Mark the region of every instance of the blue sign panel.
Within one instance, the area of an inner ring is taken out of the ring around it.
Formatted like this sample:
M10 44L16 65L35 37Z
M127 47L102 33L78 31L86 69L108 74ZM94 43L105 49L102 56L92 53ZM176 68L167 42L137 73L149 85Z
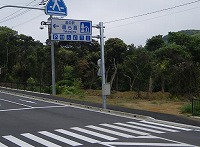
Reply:
M45 11L47 15L51 15L66 16L67 14L67 8L63 0L49 0L46 6L46 11Z
M59 41L80 41L91 42L92 40L92 22L90 21L85 20L81 20L63 19L53 18L52 21L52 34L51 36L52 40Z

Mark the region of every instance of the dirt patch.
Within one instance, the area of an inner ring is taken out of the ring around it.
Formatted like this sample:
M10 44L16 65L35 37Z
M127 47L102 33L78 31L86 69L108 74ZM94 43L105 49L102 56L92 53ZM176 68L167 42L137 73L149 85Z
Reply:
M185 100L185 101L177 99L172 99L172 97L169 93L165 93L159 92L149 94L145 92L141 92L138 96L138 93L136 92L112 92L112 94L111 95L107 97L107 104L110 105L114 105L129 108L134 109L145 110L155 112L165 113L168 114L181 115L180 107L181 109L181 107L189 102ZM87 90L86 92L85 90L85 95L84 97L72 96L68 96L68 98L70 97L73 99L75 99L83 101L93 102L98 103L102 103L101 95L101 91L99 90Z
M130 103L124 103L123 105L129 108L132 108L141 110L145 110L155 112L157 112L169 114L179 115L181 114L180 109L181 107L187 103L188 102L179 102L169 101L153 100L148 101L144 100L135 100L134 102Z

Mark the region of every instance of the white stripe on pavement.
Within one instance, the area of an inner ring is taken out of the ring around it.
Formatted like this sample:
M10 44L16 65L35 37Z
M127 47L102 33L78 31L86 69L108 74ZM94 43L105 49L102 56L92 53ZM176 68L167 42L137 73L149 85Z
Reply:
M17 145L21 147L35 147L31 145L15 137L11 135L7 136L4 136L2 137Z
M62 142L72 146L78 146L83 145L79 143L71 140L57 135L46 131L42 131L38 133L42 134L46 136L54 139Z
M29 133L24 133L26 134L20 134L23 136L30 139L43 145L49 147L62 147L46 140L36 136Z
M121 127L113 125L107 124L101 124L99 125L104 126L116 129L128 132L136 134L145 136L146 135L150 135L147 133L143 132L134 130Z
M54 131L56 131L63 134L74 137L75 138L85 141L91 143L100 143L101 141L96 140L85 136L74 133L66 130L60 129L56 130Z
M27 105L15 102L3 99L0 99L2 101L9 102L10 103L19 105L30 108L34 108L31 106Z
M141 122L153 125L158 125L159 126L171 128L181 130L187 131L191 131L191 129L183 128L175 126L172 126L164 124L157 123L145 121L141 121Z
M121 123L113 123L121 126L137 129L142 130L149 132L158 133L158 134L162 133L166 133L164 132L155 130L142 127L135 126Z
M123 133L111 130L100 127L95 126L91 125L85 127L93 129L104 132L118 136L126 138L134 138L135 136L130 135Z
M36 102L24 100L23 99L19 99L19 100L24 102L34 104L38 104Z
M5 112L16 111L29 110L40 109L44 109L57 108L64 108L69 106L46 106L44 107L36 107L26 108L12 109L0 110L0 112Z
M179 132L179 131L166 128L155 126L141 123L131 122L129 122L127 123L132 124L146 127L157 129L166 131L171 132Z
M116 140L118 139L116 138L102 134L95 132L84 129L77 127L73 127L75 128L71 128L71 129L81 132L95 136L101 138L111 141Z
M177 147L194 147L194 146L186 144L182 144L168 143L142 143L128 142L102 142L101 144L106 146L113 147L115 147L111 145L124 146L148 146L146 147L153 146L153 147L157 146L172 147L170 146Z
M9 147L5 145L0 142L0 147Z

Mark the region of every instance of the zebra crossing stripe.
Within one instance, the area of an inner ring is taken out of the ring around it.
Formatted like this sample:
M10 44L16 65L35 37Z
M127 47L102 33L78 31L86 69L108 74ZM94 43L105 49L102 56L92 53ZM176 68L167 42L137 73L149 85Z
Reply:
M143 123L147 123L148 124L160 126L165 127L176 129L186 131L191 131L191 129L184 128L175 126L165 125L167 124L161 124L152 122L144 121L140 121Z
M179 131L171 129L161 127L157 126L156 126L145 124L133 122L129 122L127 123L132 124L146 127L151 128L152 128L165 131L172 132L179 132Z
M7 136L4 136L2 137L17 145L21 147L35 147L31 145L15 137L11 135Z
M101 124L99 125L104 126L116 129L128 132L136 134L145 136L146 135L150 135L147 133L143 132L134 130L121 127L113 125L107 124Z
M0 147L9 147L5 145L0 142Z
M134 138L135 136L130 135L123 133L111 130L100 127L95 126L91 125L85 127L93 129L104 132L118 136L126 138Z
M91 143L100 143L101 141L96 140L85 136L74 133L66 130L60 129L56 130L54 131L56 131L63 134L74 137L75 138L85 141Z
M72 128L71 129L81 132L95 136L101 138L111 141L116 140L118 139L116 138L102 134L95 132L80 128L76 127Z
M72 146L78 146L83 145L79 143L71 140L57 135L46 131L40 131L42 132L38 132L41 134L54 139L62 142Z
M24 133L26 134L20 134L23 136L30 139L43 145L49 147L62 147L46 140L36 136L29 133Z
M159 133L157 134L166 133L164 132L155 130L142 127L135 126L121 123L114 123L121 126L132 128L135 129L143 130L148 132Z
M147 147L151 146L156 147L154 146L165 147L172 147L170 146L177 147L195 147L192 145L185 144L181 143L183 144L168 143L143 143L127 142L101 142L103 143L99 143L105 146L113 147L115 147L111 145L124 146L147 146Z

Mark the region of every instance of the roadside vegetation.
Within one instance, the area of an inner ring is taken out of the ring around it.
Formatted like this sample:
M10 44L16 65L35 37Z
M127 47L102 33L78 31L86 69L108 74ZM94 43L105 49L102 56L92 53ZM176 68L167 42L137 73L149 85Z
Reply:
M108 103L133 108L142 108L132 105L141 101L148 102L153 105L157 105L164 108L164 103L170 101L180 103L184 106L182 111L188 110L187 106L193 97L199 97L200 89L200 31L196 30L188 30L177 32L169 32L167 36L157 35L147 39L145 46L136 46L133 44L125 44L124 41L118 38L110 38L105 43L106 81L111 84L112 91L112 95L108 97ZM99 98L99 94L94 96L90 94L93 91L98 92L101 88L101 77L96 76L99 69L97 62L100 57L100 46L98 42L94 40L90 43L78 42L55 42L56 72L56 84L57 94L68 97L78 98L85 101L94 101L101 102L101 98ZM51 51L50 46L45 45L38 41L35 41L32 37L17 33L16 31L6 27L0 27L0 69L1 67L0 81L9 82L47 85L51 85L51 61L50 57ZM30 89L35 91L36 87L33 86ZM48 87L43 91L49 91ZM37 86L37 92L39 90Z

